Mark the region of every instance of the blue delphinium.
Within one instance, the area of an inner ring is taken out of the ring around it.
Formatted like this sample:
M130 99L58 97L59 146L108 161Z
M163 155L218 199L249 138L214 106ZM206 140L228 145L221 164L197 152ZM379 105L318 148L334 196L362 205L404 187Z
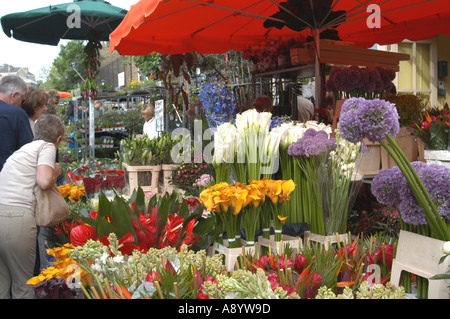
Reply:
M385 139L387 134L393 137L396 136L399 130L399 116L395 105L387 101L378 99L371 100L367 100L363 98L353 98L345 100L340 113L339 125L342 135L349 141L355 143L366 138L373 143Z
M420 206L406 180L399 168L395 165L393 168L380 171L374 178L372 184L372 191L378 202L387 205L397 207L401 215L404 222L415 226L427 224L427 220L424 213L424 209ZM441 165L433 164L428 164L421 162L413 162L412 165L422 181L436 206L439 213L445 220L450 221L450 168Z
M233 93L229 91L226 85L218 84L211 84L205 83L200 89L198 95L199 99L202 103L202 108L204 113L207 118L211 128L214 128L221 124L225 122L231 122L234 118L236 114L236 106Z

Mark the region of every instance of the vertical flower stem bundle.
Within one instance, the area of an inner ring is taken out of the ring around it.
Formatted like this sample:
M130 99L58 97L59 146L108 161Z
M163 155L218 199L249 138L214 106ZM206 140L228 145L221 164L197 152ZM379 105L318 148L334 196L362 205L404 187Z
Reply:
M339 129L336 129L336 149L331 152L321 182L323 194L323 207L325 227L327 235L332 235L338 233L342 234L346 232L348 212L351 208L361 185L361 180L353 179L357 174L357 161L360 147L360 143L352 143L342 138Z
M230 181L231 164L234 160L234 146L235 127L230 123L223 123L217 127L217 129L214 133L214 145L213 166L215 170L216 183L224 182L229 183Z
M326 131L321 130L317 131L311 128L306 131L303 136L296 142L292 143L288 148L288 154L294 158L298 166L297 168L305 178L301 186L303 190L304 195L301 202L306 223L311 224L311 232L321 235L326 235L322 205L321 175L328 157L328 152L336 147L336 139L330 138Z
M284 206L285 206L286 202L290 199L290 195L296 187L295 183L291 180L271 180L263 179L263 182L266 184L267 194L273 206L273 216L275 237L275 241L280 241L282 238L282 227L283 225L289 217L288 213Z
M373 100L366 100L362 98L353 98L346 101L342 107L340 119L340 128L343 137L351 142L358 142L365 138L369 139L372 142L379 142L386 150L396 163L403 176L406 180L413 195L418 204L422 209L428 224L431 230L431 234L434 238L445 241L450 240L450 229L447 223L441 216L436 206L437 199L433 200L416 170L406 157L394 139L399 130L399 123L397 110L394 105L386 101L377 99ZM377 175L384 176L383 170ZM402 195L407 192L404 189Z
M245 151L245 157L247 176L247 181L252 179L259 180L261 176L261 158L263 158L264 146L266 139L267 134L268 136L271 120L272 113L268 112L259 112L254 109L251 109L236 115L236 127L241 136Z

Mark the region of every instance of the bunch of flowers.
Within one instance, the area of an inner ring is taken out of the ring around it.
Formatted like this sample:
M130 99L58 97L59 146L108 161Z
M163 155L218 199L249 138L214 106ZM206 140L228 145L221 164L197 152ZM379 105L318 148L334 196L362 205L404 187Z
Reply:
M240 137L242 146L240 146L239 140L236 140L236 155L241 157L245 155L246 173L246 181L254 179L257 180L261 178L261 167L267 147L266 141L269 135L269 131L271 120L271 112L259 112L252 108L236 116L236 130ZM242 175L238 180L242 181L244 177ZM240 158L236 158L236 162L238 162ZM241 169L237 171L244 171Z
M101 175L98 174L94 176L96 177L86 177L82 178L83 186L84 184L86 194L89 195L100 192L100 190L102 186L103 178Z
M203 174L194 182L193 186L198 187L199 187L202 192L205 188L211 187L214 182L214 179L212 175L208 174Z
M422 207L418 203L406 179L398 167L394 166L394 168L382 170L374 179L372 185L372 192L381 204L392 206L398 208L402 221L413 226L424 225L428 223L427 218ZM412 165L423 183L438 211L441 217L448 222L450 221L450 191L448 182L450 179L450 168L441 165L433 164L428 164L421 162L413 162Z
M96 173L94 177L82 177L82 185L84 185L85 191L87 195L91 196L96 193L98 193L102 190L109 190L114 189L120 192L125 186L125 178L122 170L122 174L114 175L107 175L104 179L104 175Z
M212 161L215 171L215 178L216 182L231 182L230 177L231 172L236 182L245 183L252 179L269 178L279 169L279 145L286 126L281 124L284 119L276 122L277 126L272 126L273 121L271 112L258 112L254 109L250 109L242 113L236 115L235 123L227 122L219 125L214 133L214 152Z
M336 148L336 139L331 137L323 130L308 129L298 141L291 143L288 148L288 155L292 156L297 169L300 173L299 180L303 190L300 196L301 210L304 222L311 224L311 232L321 235L326 235L322 203L322 195L321 182L320 178L327 162L328 156L330 151Z
M369 211L364 210L360 211L353 211L349 217L348 230L353 234L358 234L363 233L367 235L386 234L394 238L397 237L400 230L400 215L397 209L389 206L383 206L381 207L376 207Z
M329 77L325 85L327 91L334 92L338 95L338 98L363 97L370 99L377 98L383 98L385 94L391 90L392 86L392 82L395 78L395 73L393 70L385 69L380 67L368 68L361 68L357 66L353 66L346 68L342 68L336 67L331 69Z
M415 126L415 125L420 118L422 111L426 108L427 104L427 98L425 95L418 93L420 94L386 94L384 99L389 102L395 104L399 115L400 126L407 127Z
M58 186L58 189L62 196L69 201L78 202L85 196L86 192L85 188L83 184L74 185L70 183L66 183L68 184Z
M39 275L31 278L26 283L33 285L38 299L69 299L76 298L78 293L72 288L77 288L74 284L74 279L78 279L88 284L91 279L87 276L87 272L80 268L78 263L69 257L69 253L74 247L70 244L66 244L63 246L51 249L47 249L47 254L54 257L53 266L42 270Z
M450 118L450 110L447 103L442 109L433 108L428 109L422 114L420 122L415 124L415 135L419 137L424 143L426 148L430 150L447 150L449 146Z
M242 53L242 58L255 64L270 65L277 64L279 58L286 58L286 59L290 57L290 49L293 48L299 47L306 42L306 37L300 35L296 37L272 37L264 41L257 45L253 45L246 49Z
M290 194L296 186L291 179L287 181L261 179L263 180L251 180L249 185L241 184L242 183L230 184L224 182L216 184L203 191L200 195L200 201L205 207L209 211L219 220L227 234L229 248L240 247L240 227L243 227L246 235L247 245L252 246L254 243L254 239L256 228L260 219L262 223L262 227L270 227L270 222L273 217L275 224L276 232L281 234L281 223L284 223L287 217L282 215L280 207L284 202L290 199ZM266 196L274 206L269 210L263 208Z
M361 179L357 174L359 164L358 157L360 150L360 142L355 144L342 138L339 129L335 129L336 139L336 148L330 152L326 164L325 170L321 176L322 194L322 206L324 214L324 222L327 235L338 234L345 233L347 225L348 213L351 209L361 186Z
M203 112L207 118L210 128L214 129L215 128L222 123L233 120L236 114L236 106L233 93L229 91L226 85L218 84L212 84L204 83L200 89L198 96L201 103Z
M397 164L398 170L389 173L396 173L399 181L402 174L408 184L409 189L403 185L401 196L407 196L409 200L402 201L402 208L398 207L403 217L404 211L412 223L419 224L420 218L411 208L420 207L431 230L431 236L441 240L450 240L450 232L447 224L438 208L440 205L440 198L435 202L426 188L422 179L415 170L415 167L420 168L420 164L412 165L397 144L394 138L399 130L398 114L395 106L388 102L381 100L368 101L360 98L353 98L345 101L341 110L340 123L340 128L342 136L346 139L352 142L356 142L361 141L366 138L373 142L379 142L387 151ZM383 186L380 190L387 189L396 190L392 187L394 182L391 174L389 178L383 177L387 173L379 172L378 180L386 180L388 183ZM443 182L439 177L434 189L429 192L439 192L439 189L444 188L448 181ZM389 197L395 192L393 191L389 194L384 191L384 198L380 197L380 203L393 201L394 199ZM432 167L430 173L437 172L441 173L438 168ZM379 189L376 184L372 189ZM443 216L448 216L445 212Z
M86 297L90 299L105 299L172 298L201 298L201 284L212 277L226 272L220 256L207 257L205 251L194 252L183 245L179 251L171 247L159 249L152 248L147 251L134 250L131 254L125 255L118 249L120 245L114 233L107 238L109 243L107 247L98 241L90 240L83 246L79 246L71 251L70 256L79 262L82 268L93 277L100 291L91 285L83 285L82 289Z
M161 145L156 146L157 138L151 139L146 135L138 134L139 135L133 134L131 137L121 140L121 150L119 151L119 155L122 159L123 162L129 165L153 165L160 164L159 158L159 154L161 150Z
M333 290L324 286L320 287L316 296L315 299L404 299L405 295L405 290L403 286L397 287L391 283L387 283L386 285L376 284L370 287L367 281L364 281L359 287L357 291L353 292L349 287L345 287L343 292L337 294L332 291Z
M304 134L307 130L312 129L319 131L325 131L329 136L332 131L331 126L316 122L317 121L310 121L303 123L297 123L289 122L281 124L280 128L284 129L280 140L279 149L279 155L282 179L286 180L293 179L296 185L303 185L303 182L300 170L297 167L294 157L288 154L288 149L291 144L298 141ZM291 212L290 215L290 221L299 223L305 221L301 208L303 199L302 198L303 187L297 187L292 194L292 198L286 205L286 209Z
M200 192L199 189L202 183L205 184L208 177L210 177L211 169L207 163L203 161L200 163L192 161L188 162L182 162L178 167L172 177L170 183L174 185L180 189L184 190L186 195L198 196Z
M57 245L62 245L66 244L70 242L70 234L73 228L84 223L81 219L73 219L73 218L69 216L66 220L52 227L52 236L49 236L48 240L54 242L56 246ZM73 211L72 209L71 212Z
M99 240L105 243L110 233L115 233L119 238L124 253L131 253L134 249L147 250L152 247L161 248L168 246L179 248L182 244L192 248L209 229L197 232L194 228L202 224L202 220L197 219L203 214L203 207L197 205L195 210L191 213L188 201L178 198L176 193L160 196L156 194L147 201L141 187L137 192L131 198L129 202L117 194L111 201L102 193L100 193L98 211L90 211L89 218L79 216L84 220L85 224L74 227L70 234L70 241L75 246L82 246L90 239Z
M234 271L228 272L223 264L223 255L206 256L206 250L195 252L186 246L180 248L166 247L161 249L151 248L147 251L135 249L130 254L124 254L122 247L125 243L112 232L104 242L94 239L88 240L85 244L76 247L66 246L64 256L59 259L71 262L74 270L67 278L63 276L59 277L72 290L63 292L74 294L73 288L81 288L87 299L160 299L181 298L185 299L260 298L325 298L344 293L348 297L353 294L362 298L376 298L380 295L371 292L391 289L384 277L378 285L369 280L365 261L382 266L392 260L391 249L385 245L381 248L376 244L370 254L370 260L366 258L366 254L358 249L358 241L325 250L322 246L305 246L297 254L289 249L279 253L258 256L251 254L240 255ZM400 289L392 297L403 299L404 295ZM54 275L42 281L33 278L29 281L43 282L53 280ZM48 294L44 297L63 298L62 294Z

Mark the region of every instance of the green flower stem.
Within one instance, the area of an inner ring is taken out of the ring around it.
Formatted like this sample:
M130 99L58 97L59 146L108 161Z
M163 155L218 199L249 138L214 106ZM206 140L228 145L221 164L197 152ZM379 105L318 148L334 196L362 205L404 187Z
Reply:
M273 216L273 208L272 210L273 205L269 199L266 199L263 203L259 204L263 206L261 206L261 211L259 215L261 229L262 231L263 238L270 239L270 231L271 223Z
M215 178L216 178L215 182L218 183L225 182L229 183L230 181L230 164L226 163L215 163L214 161L213 166L215 170Z
M235 180L235 181L240 183L245 184L247 183L247 179L246 168L244 164L243 163L239 163L238 164L237 159L235 156L235 161L232 165L231 163L231 167Z
M311 232L321 235L326 235L322 205L322 193L320 187L320 173L319 168L316 164L317 158L309 158L304 160L298 161L299 167L305 177L305 180L300 186L303 190L302 204L304 205L305 222L311 224Z
M449 240L450 238L448 231L447 226L440 216L428 192L409 161L391 136L387 135L388 144L384 141L380 141L380 143L387 151L402 172L411 188L415 197L419 204L423 209L430 227L437 239L444 240Z
M246 208L239 214L242 214L241 219L241 224L245 230L246 239L247 243L247 246L254 246L256 228L258 221L260 213L260 209L255 207L252 206L254 205L249 205L251 206Z

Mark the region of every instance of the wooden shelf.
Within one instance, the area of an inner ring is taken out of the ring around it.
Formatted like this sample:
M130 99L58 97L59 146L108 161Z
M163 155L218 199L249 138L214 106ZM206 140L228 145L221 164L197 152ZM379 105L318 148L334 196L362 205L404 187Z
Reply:
M275 75L279 75L283 78L303 78L314 77L315 73L314 64L307 64L309 65L292 66L287 68L274 70L270 70L252 74L255 77L272 77Z

